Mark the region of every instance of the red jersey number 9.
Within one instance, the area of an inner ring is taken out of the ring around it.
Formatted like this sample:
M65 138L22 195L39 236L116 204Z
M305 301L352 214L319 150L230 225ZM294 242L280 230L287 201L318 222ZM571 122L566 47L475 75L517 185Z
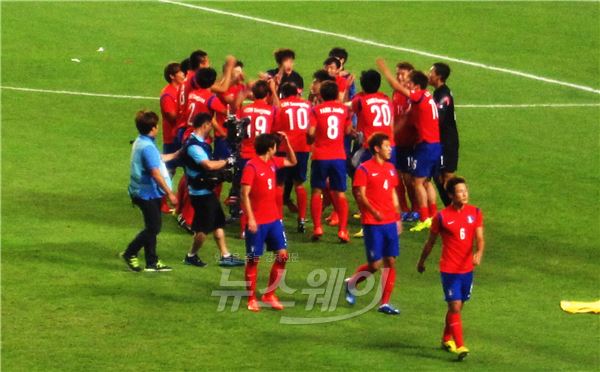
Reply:
M263 116L257 116L254 122L254 126L255 130L254 136L258 136L258 135L266 133L267 127L267 119ZM247 125L247 131L248 137L253 137L251 131L251 125Z

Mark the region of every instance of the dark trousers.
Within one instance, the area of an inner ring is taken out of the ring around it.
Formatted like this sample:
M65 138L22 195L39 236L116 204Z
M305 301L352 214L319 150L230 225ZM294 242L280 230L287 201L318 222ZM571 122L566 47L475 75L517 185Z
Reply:
M128 246L124 254L129 257L136 256L143 246L144 249L146 262L147 266L155 264L158 260L156 252L157 240L157 236L160 232L161 228L162 219L160 207L161 207L161 199L159 198L147 200L136 198L132 198L132 202L139 207L143 215L145 227L137 235Z

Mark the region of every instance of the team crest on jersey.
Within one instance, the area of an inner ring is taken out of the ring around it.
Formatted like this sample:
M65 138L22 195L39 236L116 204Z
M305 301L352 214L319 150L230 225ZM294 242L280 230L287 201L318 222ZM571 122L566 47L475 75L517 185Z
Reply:
M468 214L467 219L468 223L471 224L473 223L475 219L474 218L473 216L469 215Z

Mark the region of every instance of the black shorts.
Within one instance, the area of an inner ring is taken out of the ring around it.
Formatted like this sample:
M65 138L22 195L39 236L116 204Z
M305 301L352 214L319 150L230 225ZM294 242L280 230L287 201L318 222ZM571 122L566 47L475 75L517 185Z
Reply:
M447 173L452 173L456 172L458 164L459 151L459 147L458 143L442 143L442 154L440 171Z
M225 216L219 200L217 198L215 194L211 192L210 194L198 196L190 195L191 203L194 209L194 216L192 224L192 230L196 232L201 232L207 234L219 228L223 228L225 225Z

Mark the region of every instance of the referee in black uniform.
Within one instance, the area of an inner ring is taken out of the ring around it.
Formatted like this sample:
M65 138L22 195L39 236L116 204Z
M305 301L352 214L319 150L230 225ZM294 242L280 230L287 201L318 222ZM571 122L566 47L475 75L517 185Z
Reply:
M438 62L433 64L429 72L429 84L435 88L433 98L437 106L439 117L440 139L442 147L442 162L439 176L435 178L435 182L444 205L448 206L451 202L446 192L444 191L446 182L453 177L457 169L459 154L459 137L456 124L454 105L454 99L451 91L446 82L450 74L450 67L444 63Z

